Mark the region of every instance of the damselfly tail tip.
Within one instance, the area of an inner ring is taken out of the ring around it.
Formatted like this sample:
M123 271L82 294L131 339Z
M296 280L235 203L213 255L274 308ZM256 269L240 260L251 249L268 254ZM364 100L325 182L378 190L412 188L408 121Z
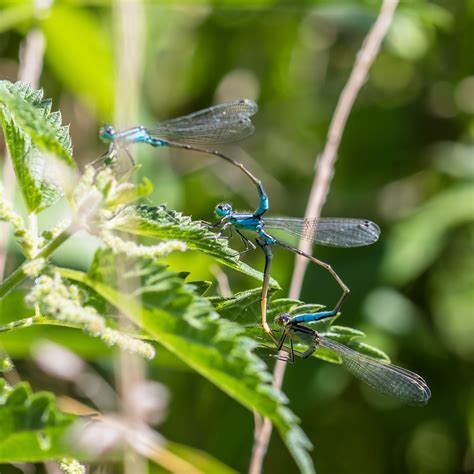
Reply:
M365 232L370 236L370 243L374 243L375 242L379 239L381 231L380 227L375 223L371 221L367 220L363 221L360 225L361 229Z
M241 99L237 102L243 107L245 107L248 116L252 116L258 112L258 105L253 101L249 99Z
M418 391L415 397L410 399L408 402L410 405L415 406L421 407L427 405L427 404L431 397L431 391L425 381L420 377L417 383L418 387Z

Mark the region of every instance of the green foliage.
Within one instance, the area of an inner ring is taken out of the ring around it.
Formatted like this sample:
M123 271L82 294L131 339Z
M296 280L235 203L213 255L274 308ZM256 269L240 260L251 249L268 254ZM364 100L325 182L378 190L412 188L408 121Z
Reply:
M81 97L93 107L97 109L103 119L112 117L115 85L112 55L114 50L111 38L100 28L100 24L96 17L85 9L63 4L55 4L41 22L41 27L47 41L46 60L61 82L69 89Z
M51 100L43 99L43 92L39 90L33 91L28 84L20 82L13 84L7 81L0 81L0 119L15 171L19 183L29 212L38 212L49 206L61 196L62 192L57 179L58 171L54 171L61 165L70 170L75 170L75 163L72 157L72 147L69 135L68 127L63 127L60 111L51 113Z
M417 276L429 266L440 253L447 238L448 232L461 224L474 222L474 184L462 184L447 190L430 200L418 209L415 213L398 224L388 243L383 269L387 279L398 284L405 284Z
M257 342L242 335L242 327L219 317L209 302L194 293L192 285L188 286L180 276L167 270L165 266L155 261L142 259L137 261L122 259L118 260L109 251L99 251L88 275L67 269L60 270L63 276L80 282L90 287L129 318L161 344L195 370L243 405L271 419L303 472L313 472L312 463L307 451L312 445L297 424L299 419L286 407L286 398L270 387L271 376L264 364L252 352ZM122 285L131 289L128 294L115 289L118 273L121 277Z
M26 20L33 18L35 13L35 5L31 2L25 2L8 8L3 10L0 19L0 33L1 33L11 28L15 27L20 23Z
M178 456L182 459L189 462L193 466L205 473L226 474L237 474L237 472L206 453L202 451L177 443L168 442L166 445L167 450Z
M62 457L69 454L64 444L66 431L75 420L75 416L63 413L57 407L54 395L48 392L32 393L30 386L26 383L21 383L10 389L2 378L0 381L0 462L39 462Z

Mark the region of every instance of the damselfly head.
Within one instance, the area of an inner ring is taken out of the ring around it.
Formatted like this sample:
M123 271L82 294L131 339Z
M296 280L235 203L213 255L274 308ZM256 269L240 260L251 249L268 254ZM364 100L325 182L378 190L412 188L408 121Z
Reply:
M105 142L109 142L114 140L116 133L115 129L110 125L107 124L102 127L101 128L99 132L99 138Z
M214 211L216 216L219 217L224 217L228 215L232 212L232 207L230 203L224 202L225 203L220 203L216 206Z
M275 324L280 324L278 325L285 326L291 319L291 317L289 313L283 313L275 317L275 321L274 319Z

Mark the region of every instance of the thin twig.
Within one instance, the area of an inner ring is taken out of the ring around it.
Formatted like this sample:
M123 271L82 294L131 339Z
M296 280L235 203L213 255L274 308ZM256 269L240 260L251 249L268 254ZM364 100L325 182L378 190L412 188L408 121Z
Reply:
M348 117L357 96L367 77L368 72L378 53L382 42L391 24L398 0L384 0L377 18L362 45L357 56L349 79L341 94L328 132L327 141L322 154L317 160L317 168L304 217L318 218L327 197L334 172L334 167L337 157L337 153ZM249 472L253 474L261 473L263 461L271 435L272 427L270 420L266 418L255 440ZM304 277L308 262L304 257L297 256L290 286L289 297L294 299L299 298ZM278 390L282 387L286 364L284 360L277 360L274 371L273 387ZM311 242L301 240L298 247L307 253L311 254Z
M228 278L225 272L217 265L212 265L210 269L215 278L217 283L219 292L222 297L227 298L232 297L232 291L230 287Z
M116 68L115 123L117 127L124 128L136 119L143 71L143 58L145 31L145 15L143 3L139 1L120 0L114 4L114 32L116 48ZM117 364L117 389L121 402L121 416L132 426L142 424L140 409L136 404L136 400L132 393L132 388L143 385L146 379L146 369L142 358L122 352L118 355ZM147 462L143 457L143 453L130 448L125 450L123 464L123 469L126 474L143 474L147 472ZM126 293L131 292L140 282L120 279L117 283L120 290ZM120 314L120 327L131 330L131 322L124 316Z
M0 282L0 300L8 294L13 289L26 279L28 275L25 268L29 261L26 261L15 270L6 278ZM51 254L53 252L72 235L79 229L78 224L74 221L59 235L55 239L51 241L37 254L37 258L48 258Z

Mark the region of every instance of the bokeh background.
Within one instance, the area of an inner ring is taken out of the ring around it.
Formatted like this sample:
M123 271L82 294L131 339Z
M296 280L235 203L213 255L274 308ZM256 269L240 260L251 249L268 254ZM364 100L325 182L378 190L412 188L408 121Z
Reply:
M410 408L378 396L336 366L312 359L289 366L283 388L315 447L313 455L318 473L441 473L474 471L474 144L474 2L457 0L431 2L419 0L401 3L383 47L358 98L345 129L332 187L322 215L372 218L382 227L382 237L374 247L349 250L315 248L316 256L331 263L352 290L338 322L366 331L368 342L386 351L394 362L423 375L432 389L432 399L425 408ZM250 140L223 148L246 165L265 182L273 214L303 216L312 180L316 155L322 151L333 111L359 48L380 7L380 1L304 1L252 0L131 2L130 24L122 24L118 10L127 3L59 1L53 3L7 2L0 11L0 78L14 81L18 77L19 53L26 34L38 27L47 42L40 84L70 127L76 158L81 168L105 150L96 133L103 122L132 127L187 113L226 100L244 97L257 101L260 109L254 120L258 131ZM150 377L167 385L171 397L166 418L158 428L167 438L204 450L238 471L247 471L253 439L253 415L192 371L163 354L148 367ZM152 199L199 219L211 220L214 205L228 199L237 208L252 209L256 204L255 190L236 170L211 157L143 147L133 149L133 154L155 186ZM103 377L113 383L114 367L104 346L71 330L37 328L3 336L0 341L14 358L20 374L35 387L78 396L70 386L46 378L31 361L29 346L39 335L61 341L87 359ZM340 289L325 272L309 267L301 297L305 302L333 304ZM69 242L55 254L55 262L86 270L97 242L82 236ZM191 271L193 279L215 280L217 270L209 259L192 252L168 259L174 269ZM296 472L296 465L275 433L265 463L265 473ZM287 292L295 258L278 250L273 275ZM255 281L225 269L232 292L257 286ZM64 215L65 203L59 203L40 217L43 227ZM16 246L9 246L7 273L21 261ZM256 268L263 267L262 256L257 252L245 258ZM120 467L108 465L99 472L120 472ZM18 472L3 465L0 472Z

